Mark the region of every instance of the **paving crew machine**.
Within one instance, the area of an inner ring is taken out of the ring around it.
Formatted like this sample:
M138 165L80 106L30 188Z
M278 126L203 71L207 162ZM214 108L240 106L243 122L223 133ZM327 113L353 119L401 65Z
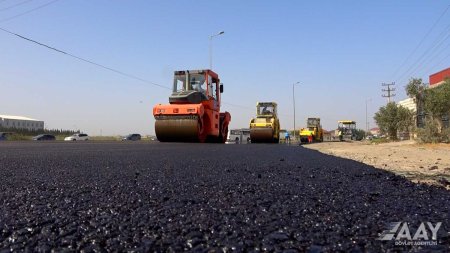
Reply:
M258 102L256 108L257 106L257 114L256 118L251 119L250 126L250 135L251 143L279 143L279 137L280 127L279 120L277 116L277 104L274 102Z
M155 118L155 131L158 140L162 142L207 142L226 143L229 122L231 121L231 115L227 112L220 112L221 98L221 94L223 91L223 86L220 82L218 75L210 69L204 70L197 70L175 71L174 76L173 91L169 99L169 104L158 104L153 109L153 114Z
M357 139L356 130L356 122L352 120L341 120L339 121L338 122L338 128L336 131L336 136L338 136L340 141L350 141L355 140Z
M307 121L307 127L300 130L300 142L303 143L322 142L323 140L323 131L322 127L320 123L320 118L308 118Z

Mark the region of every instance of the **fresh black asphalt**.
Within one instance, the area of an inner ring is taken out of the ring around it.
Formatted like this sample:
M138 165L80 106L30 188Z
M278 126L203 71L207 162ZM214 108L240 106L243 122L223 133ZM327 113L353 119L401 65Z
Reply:
M53 142L0 142L0 252L20 251L33 252L176 252L184 251L207 252L372 252L405 250L410 251L450 252L450 192L442 188L412 183L401 177L357 162L326 155L297 146L261 144L238 145L132 142L97 142L75 143ZM421 222L443 222L438 234L437 246L395 246L393 241L376 240L391 222L409 222L412 235Z

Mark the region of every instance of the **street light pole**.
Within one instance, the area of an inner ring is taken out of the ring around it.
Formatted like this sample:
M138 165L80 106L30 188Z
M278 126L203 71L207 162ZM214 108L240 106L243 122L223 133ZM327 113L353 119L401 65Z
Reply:
M224 34L224 31L221 31L218 33L210 36L209 41L209 62L210 68L212 71L212 39L217 36Z
M292 86L293 102L294 119L294 122L293 137L294 142L296 138L296 128L295 123L296 119L295 104L295 85L299 84L301 82L295 82L297 83L293 83Z
M369 127L368 116L368 102L371 101L371 98L367 98L365 102L366 102L366 109L365 107L366 111L366 135L369 131Z

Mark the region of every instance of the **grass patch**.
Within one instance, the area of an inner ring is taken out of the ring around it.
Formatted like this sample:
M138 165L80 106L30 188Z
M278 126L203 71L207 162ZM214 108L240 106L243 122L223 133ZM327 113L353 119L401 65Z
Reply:
M375 138L377 139L372 139L371 142L372 144L376 144L387 143L391 142L391 140L386 138Z
M11 134L13 135L8 135L7 140L10 141L27 141L32 140L32 136L30 136L19 134Z
M90 135L89 140L96 141L119 141L123 138L120 136L91 136Z

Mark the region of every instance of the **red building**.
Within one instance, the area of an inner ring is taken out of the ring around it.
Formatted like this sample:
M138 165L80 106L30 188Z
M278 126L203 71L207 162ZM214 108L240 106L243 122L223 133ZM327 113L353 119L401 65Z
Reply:
M434 74L430 75L429 79L430 83L430 88L433 88L443 84L446 78L450 78L450 68L448 68ZM450 127L450 107L449 110L448 114L443 116L442 119L442 121L444 125L444 127Z
M433 74L429 76L429 81L430 87L434 87L439 85L443 83L445 79L446 78L450 78L450 68L448 68Z

